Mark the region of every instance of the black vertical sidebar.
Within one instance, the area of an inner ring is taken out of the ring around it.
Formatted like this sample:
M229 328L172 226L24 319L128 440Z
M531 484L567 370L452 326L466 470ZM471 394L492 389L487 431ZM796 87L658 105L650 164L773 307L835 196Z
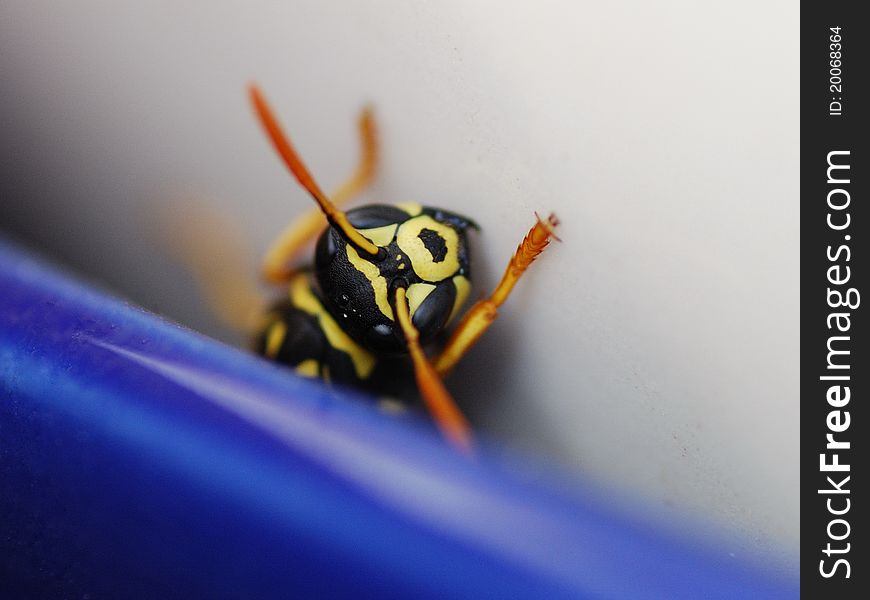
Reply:
M867 312L870 308L868 241L870 234L870 185L867 114L870 109L866 80L870 67L867 50L870 39L870 22L857 16L857 4L815 1L801 4L801 119L801 464L801 594L807 598L869 598L870 563L867 550L870 536L866 530L869 495L858 491L870 487L870 474L858 454L866 456L870 439L866 404L870 399L870 363L864 351L870 343Z

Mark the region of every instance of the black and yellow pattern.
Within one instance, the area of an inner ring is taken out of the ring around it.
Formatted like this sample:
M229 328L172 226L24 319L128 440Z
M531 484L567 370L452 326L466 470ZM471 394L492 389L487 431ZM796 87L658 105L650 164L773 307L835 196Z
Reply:
M344 330L359 344L376 353L407 353L403 334L396 322L390 302L391 295L398 286L406 289L413 322L424 345L440 332L465 300L470 289L470 265L466 230L476 226L469 219L446 211L411 204L402 206L372 205L349 211L347 217L353 227L379 247L382 252L376 257L367 255L346 240L338 229L330 226L321 236L317 245L315 274L327 308Z
M391 358L385 354L406 354L406 344L389 300L390 291L398 286L406 289L412 320L425 344L433 338L459 310L470 289L470 269L466 230L477 225L468 219L446 211L408 204L399 207L380 205L365 206L348 212L348 219L357 230L385 251L376 261L344 239L337 229L329 227L321 236L317 246L316 271L298 273L289 283L288 295L272 306L265 316L254 342L255 352L293 367L298 374L346 384L360 385L382 393L396 393L411 381L412 371L405 358Z
M493 323L502 304L522 274L548 244L558 223L554 215L535 223L517 249L493 294L477 302L458 326L433 364L423 350L458 312L470 289L470 271L466 229L477 226L469 219L447 211L410 203L394 206L372 205L345 212L336 207L366 186L374 173L377 155L376 131L370 110L364 110L359 121L363 156L356 172L331 200L324 194L286 136L258 87L252 85L249 90L255 111L280 158L301 186L312 196L329 225L317 242L314 274L300 274L290 262L317 232L317 219L307 217L289 227L271 247L264 261L263 274L268 282L290 284L289 296L274 306L256 338L256 351L293 367L302 375L364 386L376 392L390 394L410 373L430 413L446 438L464 452L473 452L473 437L470 426L442 382L442 378Z

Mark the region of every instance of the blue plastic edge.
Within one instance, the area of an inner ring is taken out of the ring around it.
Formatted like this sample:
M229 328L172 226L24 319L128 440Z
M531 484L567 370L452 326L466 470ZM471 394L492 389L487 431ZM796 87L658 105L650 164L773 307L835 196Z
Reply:
M445 446L429 427L412 419L388 419L354 395L328 389L93 290L0 240L0 560L0 593L17 597L308 597L481 598L797 598L797 581L785 581L699 544L690 543L603 506L597 494L530 477L483 457L470 461Z

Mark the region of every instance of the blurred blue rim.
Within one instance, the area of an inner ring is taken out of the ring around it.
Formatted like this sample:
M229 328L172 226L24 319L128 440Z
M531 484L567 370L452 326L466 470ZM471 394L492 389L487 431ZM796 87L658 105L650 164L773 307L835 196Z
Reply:
M160 598L320 597L461 598L796 598L797 581L782 581L701 544L688 542L608 508L594 491L536 475L486 455L470 461L454 452L424 422L386 417L349 393L330 390L89 288L0 241L0 578L3 597Z

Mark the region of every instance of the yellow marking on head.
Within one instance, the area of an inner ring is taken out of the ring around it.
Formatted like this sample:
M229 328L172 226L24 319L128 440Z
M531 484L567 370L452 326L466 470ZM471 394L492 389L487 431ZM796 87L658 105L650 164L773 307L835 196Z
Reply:
M400 263L397 268L400 270L404 270L406 267L405 263Z
M396 229L398 228L398 224L392 224L379 227L366 229L359 229L358 231L376 245L382 247L388 246L395 236Z
M388 299L386 279L381 275L378 267L371 262L362 258L353 246L345 244L348 259L353 266L369 280L373 290L376 304L384 315L391 320L394 320L393 312Z
M275 358L280 350L286 336L287 330L287 326L285 322L280 320L276 320L270 325L266 334L265 355L270 358Z
M335 348L348 354L354 366L355 371L360 379L365 379L370 375L376 364L376 360L374 356L351 339L339 326L333 317L328 313L319 300L310 289L306 276L300 275L292 280L290 290L290 298L295 307L317 318L329 344ZM328 369L324 368L324 379L327 379Z
M396 207L413 217L419 215L422 211L422 205L418 203L414 202L397 203Z
M409 286L406 294L409 304L410 314L413 316L415 312L420 305L428 296L435 289L435 285L426 283L416 283Z
M298 364L295 368L296 374L305 377L312 378L316 378L319 376L320 366L318 362L314 359L306 359Z
M471 287L470 281L465 277L461 275L453 276L453 282L456 288L456 296L453 308L449 317L447 323L451 322L456 315L469 294Z
M459 267L458 251L459 247L459 236L455 229L445 224L439 222L427 215L421 215L404 222L399 228L397 234L397 244L410 258L414 270L423 280L435 282L445 279L455 274ZM444 241L447 249L446 254L441 262L435 262L432 255L418 234L424 229L428 229L437 233Z

